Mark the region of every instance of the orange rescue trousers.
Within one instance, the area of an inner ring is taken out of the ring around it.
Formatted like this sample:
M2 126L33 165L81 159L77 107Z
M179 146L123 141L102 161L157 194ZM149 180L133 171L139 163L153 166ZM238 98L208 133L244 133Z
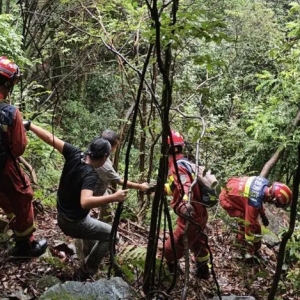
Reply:
M9 160L5 169L0 176L0 206L6 214L9 220L11 220L11 228L14 232L14 236L15 240L29 239L32 235L35 230L34 223L34 217L32 201L33 197L33 191L30 185L29 179L27 177L24 173L21 168L19 168L20 174L18 173L14 164Z

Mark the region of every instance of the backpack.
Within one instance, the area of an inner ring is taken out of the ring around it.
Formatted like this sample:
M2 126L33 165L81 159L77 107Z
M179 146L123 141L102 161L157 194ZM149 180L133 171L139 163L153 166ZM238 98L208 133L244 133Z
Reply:
M13 118L11 113L4 110L7 106L11 106L8 104L4 103L0 103L0 172L5 168L8 155L9 155L9 150L5 148L4 143L4 137L7 133L8 129L8 126L11 126L13 122Z
M216 189L217 184L218 186L218 181L214 175L213 174L212 175L210 170L206 170L204 166L198 166L197 181L198 184L201 192L201 196L200 203L205 206L208 207L212 207L218 203L218 199ZM185 159L176 160L178 164L184 166L191 174L195 175L197 170L196 168L197 168L196 164L189 161Z

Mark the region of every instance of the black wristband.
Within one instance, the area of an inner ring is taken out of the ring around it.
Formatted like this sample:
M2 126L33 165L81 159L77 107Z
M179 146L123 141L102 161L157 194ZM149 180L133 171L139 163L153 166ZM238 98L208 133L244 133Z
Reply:
M30 129L31 121L29 120L25 123L24 127L26 131L29 131Z

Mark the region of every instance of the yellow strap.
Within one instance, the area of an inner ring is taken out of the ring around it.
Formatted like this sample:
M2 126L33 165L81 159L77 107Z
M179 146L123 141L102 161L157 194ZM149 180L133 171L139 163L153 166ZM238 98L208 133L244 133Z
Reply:
M172 191L171 186L173 185L174 179L173 175L170 175L167 179L167 183L165 183L164 188L167 195L170 196L172 195Z
M165 191L168 196L172 195L172 192L169 184L165 184L164 187Z
M167 180L167 183L171 185L173 184L174 180L174 179L173 175L170 175Z

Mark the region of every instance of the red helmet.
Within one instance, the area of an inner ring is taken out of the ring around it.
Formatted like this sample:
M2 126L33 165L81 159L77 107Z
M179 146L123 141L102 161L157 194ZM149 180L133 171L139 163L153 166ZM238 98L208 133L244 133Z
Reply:
M279 182L274 182L272 185L270 195L271 193L271 197L276 199L277 204L280 206L284 206L289 205L292 199L292 192L287 185L284 184Z
M182 135L178 132L171 130L171 133L174 146L184 146L185 142L184 144L184 139ZM168 138L168 145L171 145L171 140L169 135Z
M21 75L20 72L19 68L14 62L10 60L6 57L5 56L1 56L0 59L0 76L2 76L6 78L9 85L11 86L17 83Z

